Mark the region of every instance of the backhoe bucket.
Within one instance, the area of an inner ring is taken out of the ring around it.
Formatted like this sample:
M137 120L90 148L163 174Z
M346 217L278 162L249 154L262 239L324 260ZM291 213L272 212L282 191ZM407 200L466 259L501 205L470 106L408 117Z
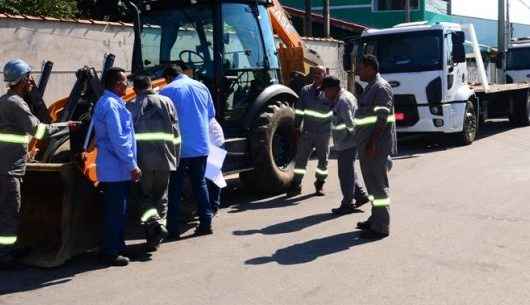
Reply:
M27 264L40 267L55 267L61 265L74 256L97 248L100 243L102 220L102 206L97 198L99 196L97 191L90 181L83 176L78 164L72 162L59 164L43 163L28 164L27 172L24 178L22 188L22 205L18 241L21 246L28 249L30 253L22 260Z

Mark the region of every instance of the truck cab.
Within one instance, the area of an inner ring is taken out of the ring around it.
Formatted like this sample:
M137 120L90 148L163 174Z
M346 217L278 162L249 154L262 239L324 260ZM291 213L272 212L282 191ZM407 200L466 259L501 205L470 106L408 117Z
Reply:
M473 96L473 91L469 88L464 45L465 39L464 31L460 25L448 23L439 23L431 25L424 23L414 23L396 26L392 28L379 30L368 30L363 33L358 48L359 54L374 54L379 60L381 74L393 87L397 129L401 133L462 133L467 102Z
M508 48L506 56L506 82L511 83L530 82L530 38L519 38L521 39L514 40L509 48Z

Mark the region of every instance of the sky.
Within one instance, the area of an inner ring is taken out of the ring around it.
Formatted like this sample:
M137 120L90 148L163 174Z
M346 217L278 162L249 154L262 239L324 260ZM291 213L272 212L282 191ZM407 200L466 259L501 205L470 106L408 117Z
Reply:
M498 8L498 0L452 0L452 10L453 14L458 15L478 17L497 20ZM510 4L510 14L511 22L527 24L530 24L530 0L508 0ZM526 7L523 3L527 4Z

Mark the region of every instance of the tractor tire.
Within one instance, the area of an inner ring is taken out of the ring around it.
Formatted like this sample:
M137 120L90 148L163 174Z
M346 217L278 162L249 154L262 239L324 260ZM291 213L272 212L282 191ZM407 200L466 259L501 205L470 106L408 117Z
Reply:
M478 120L475 109L474 105L471 101L467 101L464 117L463 130L462 132L455 134L453 139L455 143L460 146L464 146L472 144L476 138L478 130Z
M249 172L245 172L240 174L243 185L251 188L257 192L267 194L278 194L286 190L290 185L294 177L294 158L296 154L296 149L297 141L296 137L295 114L294 109L286 103L277 101L270 104L256 119L248 138L250 153L250 157L254 169Z

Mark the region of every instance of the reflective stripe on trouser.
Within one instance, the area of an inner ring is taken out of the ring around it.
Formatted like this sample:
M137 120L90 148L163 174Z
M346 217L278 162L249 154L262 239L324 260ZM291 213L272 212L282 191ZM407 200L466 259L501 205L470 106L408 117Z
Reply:
M145 224L154 221L164 225L166 224L167 211L168 207L168 193L170 173L169 171L164 171L144 170L142 173L142 178L139 184L138 197L141 214L140 222Z
M295 176L293 182L295 184L301 184L303 177L306 172L307 163L311 156L313 150L315 150L318 161L317 167L315 175L317 180L324 182L327 177L327 171L329 151L330 134L314 134L305 132L307 133L303 133L298 144L296 157L295 158Z
M366 152L366 146L364 145L359 148L359 157L364 181L372 200L372 214L369 219L372 230L382 233L389 233L390 221L390 192L388 174L388 157L390 148L378 152L375 157L368 156Z
M20 188L21 184L21 178L5 175L0 175L0 256L7 254L15 244L17 240L17 235L18 223L21 200Z
M337 152L338 177L343 197L341 205L348 205L352 204L355 197L360 195L364 193L364 191L359 183L358 176L355 171L354 165L356 156L356 149L357 148L353 147L348 149Z

